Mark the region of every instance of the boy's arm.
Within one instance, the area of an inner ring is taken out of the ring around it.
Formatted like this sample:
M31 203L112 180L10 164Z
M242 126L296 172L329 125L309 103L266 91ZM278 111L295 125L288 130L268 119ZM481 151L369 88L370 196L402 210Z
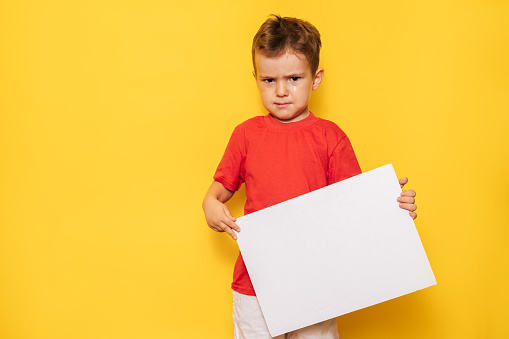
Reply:
M416 192L413 190L403 190L400 195L400 197L396 200L400 203L399 205L400 207L409 211L409 215L414 219L416 219L417 215L414 211L418 208L415 204L415 200ZM401 188L408 182L408 178L406 177L399 180L399 181Z
M218 181L214 181L207 192L202 205L207 223L210 228L218 232L227 232L235 241L237 238L233 230L240 232L240 227L235 224L236 218L232 216L228 208L224 203L230 199L233 196L234 192L227 189L220 183Z

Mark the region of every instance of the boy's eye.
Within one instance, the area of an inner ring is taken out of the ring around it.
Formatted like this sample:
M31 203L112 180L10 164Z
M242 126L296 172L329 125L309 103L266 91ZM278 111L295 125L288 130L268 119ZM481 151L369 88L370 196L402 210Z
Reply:
M264 82L269 83L274 82L274 79L263 79Z
M291 82L292 81L296 81L300 79L301 78L296 76L294 77L290 77Z

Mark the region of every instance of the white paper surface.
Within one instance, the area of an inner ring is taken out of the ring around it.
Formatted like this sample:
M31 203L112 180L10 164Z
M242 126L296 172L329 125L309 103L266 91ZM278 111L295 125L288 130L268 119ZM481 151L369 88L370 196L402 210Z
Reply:
M250 276L271 335L275 336L416 291L437 284L414 224L407 211L400 208L397 201L401 189L393 168L390 164L239 218L236 223L242 228L238 234L238 244Z

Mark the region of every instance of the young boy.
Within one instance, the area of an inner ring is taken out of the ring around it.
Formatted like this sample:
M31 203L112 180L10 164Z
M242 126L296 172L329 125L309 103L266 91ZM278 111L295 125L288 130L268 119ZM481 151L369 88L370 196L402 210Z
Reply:
M313 25L302 20L274 15L263 23L253 40L252 52L255 80L261 96L262 103L269 113L265 116L257 116L242 123L235 128L222 159L214 176L214 180L203 201L203 207L207 223L215 231L228 233L233 239L237 239L234 231L241 232L234 218L225 204L244 181L247 199L244 210L248 214L359 174L361 170L349 140L343 131L334 123L317 117L307 109L311 93L319 87L325 71L318 67L321 42L319 33ZM248 339L271 338L267 328L241 254L239 254L234 270L233 289L233 314L235 337ZM335 318L327 321L282 335L277 338L338 338ZM398 199L401 208L408 210L411 217L416 219L415 191L403 191ZM399 180L401 187L406 184L407 178Z

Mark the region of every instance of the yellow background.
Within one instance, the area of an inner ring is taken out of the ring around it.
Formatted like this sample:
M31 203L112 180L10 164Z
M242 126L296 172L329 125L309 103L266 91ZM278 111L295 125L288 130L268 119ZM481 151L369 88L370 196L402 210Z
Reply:
M271 12L307 19L319 28L323 41L321 65L326 71L322 87L314 93L309 107L316 115L335 121L349 135L364 172L392 162L399 176L408 176L418 195L419 216L416 224L439 285L340 317L340 338L508 338L508 243L509 130L509 2L505 1L250 1L13 1L0 1L0 339L232 338L230 277L237 254L236 244L224 234L213 232L206 226L200 204L234 126L252 116L264 114L251 73L251 38ZM242 215L242 191L229 204L235 216Z

